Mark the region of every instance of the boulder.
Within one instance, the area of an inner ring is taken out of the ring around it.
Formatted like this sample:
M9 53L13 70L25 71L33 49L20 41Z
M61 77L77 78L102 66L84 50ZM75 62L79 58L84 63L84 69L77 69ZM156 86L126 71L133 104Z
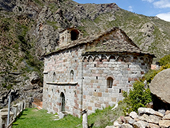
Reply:
M170 120L160 120L159 122L159 126L162 127L170 127Z
M111 126L107 126L104 128L117 128L119 127Z
M140 115L143 114L156 115L162 117L163 117L163 114L154 110L150 108L146 108L140 107L139 109L138 107L138 112Z
M168 114L163 117L163 120L170 120L170 113Z
M169 114L170 112L170 110L167 110L165 113L165 115Z
M151 82L150 86L149 86L152 94L153 93L155 95L165 103L166 103L170 104L170 92L169 94L170 90L170 83L169 85L170 81L170 69L166 69L157 74Z
M114 126L119 127L120 125L118 121L116 120L113 124Z
M155 124L149 123L149 127L152 128L159 128L159 126Z
M124 117L125 119L125 123L127 123L132 124L136 121L130 117L126 116L128 117Z
M147 122L141 121L137 121L139 122L136 122L132 125L136 128L144 128L149 127L149 124Z
M121 128L133 128L133 126L129 124L123 124L122 123Z
M136 112L132 111L129 115L132 119L133 117L133 119L138 118L138 116Z

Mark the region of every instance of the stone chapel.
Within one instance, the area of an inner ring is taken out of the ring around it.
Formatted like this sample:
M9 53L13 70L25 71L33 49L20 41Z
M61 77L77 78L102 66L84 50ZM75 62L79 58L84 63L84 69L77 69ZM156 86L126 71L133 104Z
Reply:
M82 38L82 35L80 31L74 28L69 28L64 30L60 32L58 48L53 52L49 53L44 56L44 71L43 100L43 108L53 113L66 112L75 116L81 117L81 110L87 109L88 114L93 113L97 109L101 109L115 104L119 101L123 99L122 92L125 91L129 91L132 87L133 82L140 78L150 69L151 65L154 55L140 50L138 46L127 36L125 32L118 28L115 27L98 36L94 37Z

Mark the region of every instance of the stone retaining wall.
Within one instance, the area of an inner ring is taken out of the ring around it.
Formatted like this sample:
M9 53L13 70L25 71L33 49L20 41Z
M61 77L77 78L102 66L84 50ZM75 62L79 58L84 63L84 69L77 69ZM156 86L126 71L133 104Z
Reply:
M120 117L115 121L113 126L108 126L105 128L135 128L133 127L138 128L169 128L170 126L170 110L164 111L166 110L162 110L156 111L150 108L139 108L138 111L138 115L136 112L132 112L127 116L123 117L123 116Z

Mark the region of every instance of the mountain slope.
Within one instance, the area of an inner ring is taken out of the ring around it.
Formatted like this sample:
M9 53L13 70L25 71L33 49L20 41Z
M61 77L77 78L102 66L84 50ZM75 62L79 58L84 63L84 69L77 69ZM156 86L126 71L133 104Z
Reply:
M7 102L4 100L8 97L8 92L12 89L18 97L42 97L42 81L43 61L41 60L41 56L52 51L57 49L58 47L59 36L58 35L60 31L66 28L71 27L76 27L82 32L84 37L91 36L95 36L115 26L120 28L127 33L127 34L139 47L145 51L153 53L156 55L155 61L167 54L170 54L170 22L163 21L156 17L149 17L129 12L118 7L115 3L107 4L79 4L71 0L50 0L46 1L42 0L0 0L0 58L1 62L0 67L0 81L1 94L0 101L3 105ZM38 81L34 82L37 77L34 76L38 76Z

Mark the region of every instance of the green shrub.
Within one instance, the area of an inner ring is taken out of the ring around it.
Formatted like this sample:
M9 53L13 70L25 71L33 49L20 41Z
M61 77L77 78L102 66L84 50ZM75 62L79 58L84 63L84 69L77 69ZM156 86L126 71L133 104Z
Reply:
M160 70L149 70L149 72L145 74L144 78L145 76L145 81L146 79L148 83L150 83L156 74L160 72Z
M124 108L124 112L128 112L128 113L132 111L138 111L136 110L140 107L145 107L146 104L152 101L152 98L151 93L148 87L146 90L145 87L143 86L145 86L143 82L139 81L136 81L133 85L133 89L131 90L130 91L128 95L127 92L124 92L123 95L125 97L124 102L127 103L128 107Z
M160 71L162 71L162 70L170 68L170 63L167 64L163 66L161 66Z
M170 63L170 54L168 55L166 55L158 61L160 65L161 66L165 65L169 63Z

